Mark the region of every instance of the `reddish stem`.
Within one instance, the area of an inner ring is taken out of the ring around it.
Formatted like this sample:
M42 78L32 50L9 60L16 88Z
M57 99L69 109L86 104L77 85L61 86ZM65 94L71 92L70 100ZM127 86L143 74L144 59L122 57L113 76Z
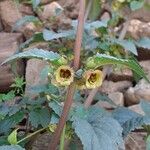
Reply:
M61 117L58 124L57 128L49 146L49 150L56 150L57 146L59 142L60 137L62 132L67 119L67 117L73 101L73 97L75 90L75 85L73 82L68 88L66 99L65 103L64 104L63 113L62 111ZM75 71L78 70L80 62L80 53L82 41L82 38L84 26L84 21L85 5L85 0L80 0L80 7L78 19L78 25L77 29L75 45L74 50L74 66L73 66Z

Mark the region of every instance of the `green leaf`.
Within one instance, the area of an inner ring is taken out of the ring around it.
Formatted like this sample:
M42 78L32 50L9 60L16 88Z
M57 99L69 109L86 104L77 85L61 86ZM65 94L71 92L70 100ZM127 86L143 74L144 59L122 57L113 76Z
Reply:
M2 65L8 62L10 62L14 61L18 59L25 58L35 58L42 59L50 61L52 61L56 60L60 58L60 55L57 53L50 51L46 51L41 49L33 48L35 49L31 49L27 51L12 55L12 56L5 60L2 64Z
M144 4L144 0L138 0L140 1L135 0L130 2L130 6L131 10L135 11L136 10L142 8Z
M8 137L8 142L12 145L16 145L17 143L17 131L18 129L14 130Z
M123 136L125 137L132 131L140 127L142 127L142 125L149 125L150 123L150 117L144 116L143 116L128 109L128 108L127 108L122 107L118 108L114 111L113 111L112 115L121 125L123 129Z
M150 117L150 103L146 101L142 100L140 103L140 105L145 114L146 115Z
M73 125L74 130L75 128L75 133L77 134L81 141L85 150L100 150L98 149L107 150L116 150L120 148L124 148L124 146L122 136L122 130L121 126L102 109L94 107L90 108L87 114L87 118L82 118L78 117L74 118Z
M136 55L138 55L137 52L136 46L135 45L133 41L129 40L123 40L115 39L111 39L111 42L116 43L120 45L126 50L131 52Z
M132 131L143 126L144 125L150 125L150 117L144 116L139 117L133 118L127 121L122 125L123 129L123 134L125 138L131 131Z
M32 5L34 11L38 6L40 4L41 0L32 0Z
M49 125L50 121L50 113L48 109L47 108L43 108L39 109L40 108L32 110L29 114L29 121L31 121L31 124L36 128L39 126L37 125L42 125L42 127L45 127Z
M24 113L22 112L17 112L17 113L11 116L4 117L6 118L0 121L0 133L8 133L6 132L10 131L10 129L14 127L17 123L21 122L24 117Z
M149 135L146 140L146 150L150 150L150 135Z
M100 14L101 10L101 1L99 0L93 0L92 3L92 4L89 15L89 19L92 21L96 20ZM90 0L89 0L89 4L90 2Z
M23 17L16 22L12 30L13 31L15 31L22 26L28 23L33 22L39 21L39 19L37 17L33 16L25 16Z
M75 37L75 31L71 30L63 31L58 32L58 33L45 29L43 31L43 37L45 41L49 41L60 38L69 37L73 37L71 36Z
M123 107L119 107L115 109L112 113L113 118L115 119L122 125L127 121L133 119L131 118L136 118L141 116L141 115L127 108Z
M141 38L139 41L136 42L136 43L138 47L141 47L146 49L150 49L150 38L146 37Z
M104 54L98 54L100 53L96 54L93 58L96 65L97 63L97 67L100 66L106 65L110 65L110 64L114 65L118 64L127 66L128 67L132 70L136 72L140 77L142 77L149 82L149 80L146 76L142 68L135 60L129 59L122 59L111 56Z
M10 146L7 145L5 146L0 146L0 150L26 150L18 145L10 145L12 146L8 145Z
M14 91L11 91L6 94L3 94L2 99L3 101L7 101L11 100L15 98L15 94Z
M33 36L23 43L21 44L19 48L22 49L23 49L29 46L30 44L40 42L45 42L45 40L43 38L43 33L39 32L40 33L35 33Z

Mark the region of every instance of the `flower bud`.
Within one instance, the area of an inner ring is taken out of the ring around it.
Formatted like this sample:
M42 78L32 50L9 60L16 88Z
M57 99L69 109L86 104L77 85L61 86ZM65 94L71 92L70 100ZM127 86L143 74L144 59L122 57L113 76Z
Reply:
M94 62L94 58L93 57L89 57L87 60L86 65L88 68L94 68L98 65Z
M66 59L64 57L60 57L62 58L58 59L57 63L60 65L66 65L68 63Z
M103 77L103 75L101 71L99 70L87 70L89 71L85 72L83 76L84 76L85 80L85 84L88 89L91 89L96 88L102 85Z

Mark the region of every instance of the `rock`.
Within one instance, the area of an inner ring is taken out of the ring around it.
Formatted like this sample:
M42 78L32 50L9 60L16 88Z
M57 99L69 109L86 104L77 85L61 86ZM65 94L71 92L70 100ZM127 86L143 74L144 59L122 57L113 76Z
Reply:
M150 60L146 60L144 61L140 61L139 63L142 67L145 72L145 73L150 75Z
M127 89L132 86L132 83L129 81L120 81L116 82L110 81L105 80L99 90L101 92L107 94L115 92L123 92Z
M101 17L101 20L110 20L110 18L111 18L109 13L108 12L104 12Z
M43 11L39 12L38 14L41 20L43 20L43 21L52 19L54 17L58 16L63 10L63 9L57 2L53 2L49 4L43 6Z
M116 92L108 94L108 97L118 106L123 106L124 104L124 98L123 93L119 92Z
M140 105L141 104L136 104L138 105L129 106L128 108L133 111L142 115L144 115L145 114Z
M147 134L145 133L140 132L136 132L134 133L130 133L129 136L128 135L125 139L125 146L126 148L124 149L129 150L146 150L146 145L144 139Z
M26 73L25 76L26 82L25 95L28 96L34 97L35 95L30 92L30 88L37 85L42 85L47 83L47 82L46 78L45 80L41 79L40 74L42 70L46 65L47 63L44 61L36 59L31 59L27 61L26 69Z
M134 19L130 21L130 24L128 28L128 34L129 34L135 39L139 39L143 37L150 37L150 22L147 23L143 22L139 21L141 20Z
M0 64L5 60L12 55L17 52L19 44L23 41L22 34L18 33L0 33ZM0 92L3 92L10 89L9 87L13 82L14 77L15 77L11 69L11 66L9 64L5 64L2 66L0 66L0 73L1 71L0 78ZM17 61L16 66L16 72L20 75L22 76L24 73L24 65L23 61L19 60L21 61Z
M4 0L6 1L1 1L0 4L0 16L4 26L4 30L9 32L10 30L11 32L12 28L15 24L17 20L21 19L22 16L17 7L15 1L9 0Z
M114 92L109 94L108 93L108 97L118 106L123 106L124 104L124 98L122 93L120 92ZM96 105L106 109L110 110L115 108L115 106L114 106L109 103L105 101L100 101L96 103Z
M0 33L3 29L3 27L1 19L0 20Z
M23 16L30 15L34 15L34 13L32 7L30 5L26 5L21 3L20 5L19 3L19 10Z
M150 101L150 82L149 84L146 80L145 82L145 79L141 79L138 84L134 87L130 87L125 93L124 95L125 97L125 104L128 106L133 105L139 103L141 99L145 100Z
M127 68L123 68L122 70L113 71L108 77L107 79L115 82L120 81L133 81L133 77L132 72L131 70Z
M64 8L65 15L71 19L77 19L79 11L79 7L80 3L79 5L79 0L66 0L68 1L64 0L62 0L58 3Z
M23 27L22 28L22 32L24 35L26 39L27 39L31 38L34 34L36 32L40 32L41 29L35 26L33 22L31 22L27 24Z

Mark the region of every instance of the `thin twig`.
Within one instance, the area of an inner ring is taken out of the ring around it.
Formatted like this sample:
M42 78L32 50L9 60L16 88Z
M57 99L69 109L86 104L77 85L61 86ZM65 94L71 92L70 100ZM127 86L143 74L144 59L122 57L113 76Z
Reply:
M51 150L56 150L57 146L58 143L62 132L67 119L68 114L71 107L73 101L73 97L75 90L75 85L73 82L68 88L66 99L66 102L65 100L63 111L57 127L53 138L52 139L48 149ZM78 25L77 29L75 45L74 50L74 62L73 66L75 71L78 70L80 63L80 53L82 41L82 38L84 26L84 22L85 6L85 0L80 0L80 7L78 19Z

